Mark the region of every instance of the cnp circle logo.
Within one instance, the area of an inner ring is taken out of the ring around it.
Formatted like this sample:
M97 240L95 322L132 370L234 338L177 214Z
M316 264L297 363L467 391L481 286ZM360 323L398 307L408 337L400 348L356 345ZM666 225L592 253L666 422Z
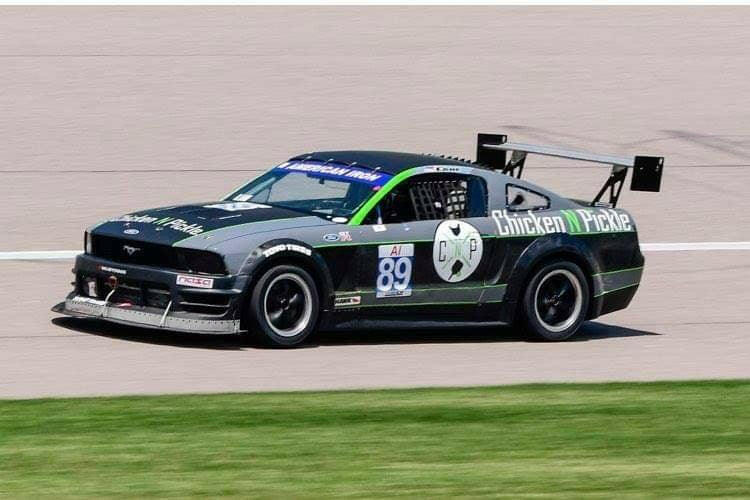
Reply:
M440 278L448 282L459 282L464 280L474 272L481 261L483 250L483 244L480 234L476 228L470 224L457 220L446 220L439 224L435 234L433 250L433 261L435 269Z

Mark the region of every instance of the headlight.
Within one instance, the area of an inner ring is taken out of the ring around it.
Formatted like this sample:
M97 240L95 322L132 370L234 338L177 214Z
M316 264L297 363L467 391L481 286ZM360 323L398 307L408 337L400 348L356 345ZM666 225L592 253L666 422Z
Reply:
M84 250L86 254L92 254L92 248L91 235L86 231L84 234Z
M219 255L212 252L192 249L181 248L175 249L177 258L177 268L186 270L193 273L216 274L226 274L226 269L223 260Z

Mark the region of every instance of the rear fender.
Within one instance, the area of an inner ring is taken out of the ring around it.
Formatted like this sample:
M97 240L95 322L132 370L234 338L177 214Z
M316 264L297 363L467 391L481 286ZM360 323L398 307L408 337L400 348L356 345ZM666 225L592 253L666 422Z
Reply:
M590 292L593 291L592 276L602 271L593 252L582 238L577 238L565 233L554 233L536 239L523 251L515 263L508 280L508 288L506 292L506 304L507 310L503 313L510 322L515 317L516 305L520 302L527 283L536 267L545 261L557 257L566 258L579 265L586 276L588 281ZM589 313L590 318L596 315L597 306L591 301Z

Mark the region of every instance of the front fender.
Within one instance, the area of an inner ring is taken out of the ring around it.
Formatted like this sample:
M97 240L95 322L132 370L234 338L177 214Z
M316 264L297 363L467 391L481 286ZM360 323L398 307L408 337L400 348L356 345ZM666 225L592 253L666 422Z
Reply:
M316 250L306 243L297 240L286 238L269 240L251 251L241 268L240 274L249 274L248 287L252 286L261 273L273 265L284 262L295 264L304 268L312 274L318 286L322 307L327 310L333 306L333 284L330 271L324 259Z

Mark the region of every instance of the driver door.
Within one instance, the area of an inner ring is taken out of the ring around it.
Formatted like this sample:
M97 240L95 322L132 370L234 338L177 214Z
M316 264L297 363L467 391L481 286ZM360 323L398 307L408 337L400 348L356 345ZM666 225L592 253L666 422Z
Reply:
M493 233L491 220L487 216L487 194L485 180L479 176L451 173L426 173L410 177L387 194L366 217L361 234L370 242L360 247L360 268L358 288L362 295L362 318L391 318L402 313L410 315L408 319L427 322L449 319L472 320L482 298L487 266L493 252L485 238Z

